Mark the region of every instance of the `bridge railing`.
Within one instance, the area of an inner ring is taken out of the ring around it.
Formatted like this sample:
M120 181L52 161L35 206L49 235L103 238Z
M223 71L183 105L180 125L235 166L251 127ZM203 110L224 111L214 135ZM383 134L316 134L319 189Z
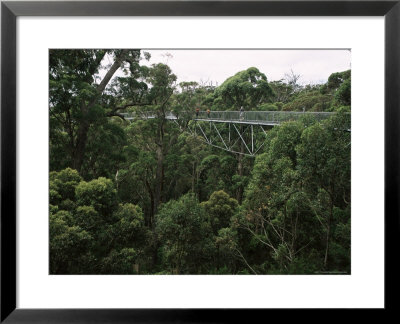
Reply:
M196 118L199 119L208 119L226 121L232 121L255 122L267 122L279 124L279 123L287 121L298 120L305 116L312 116L318 121L331 117L333 113L327 112L295 112L273 111L246 111L242 112L238 111L211 111L208 115L207 112L201 111Z
M127 113L119 113L124 116L124 118L129 120L130 119L151 119L156 117L154 113L150 112L131 112Z
M134 113L120 113L124 118L128 120L133 119L153 119L157 117L157 115L153 112L136 112ZM177 119L177 117L172 112L168 112L165 114L165 118L168 119Z
M297 112L275 111L246 111L242 112L238 111L211 111L209 114L205 111L200 111L197 116L193 113L183 113L178 117L185 117L208 120L232 121L260 123L278 124L287 121L291 121L298 120L306 116L310 116L319 121L328 118L334 114L330 112ZM154 112L137 112L135 113L121 113L127 120L138 119L152 119L158 117ZM179 119L173 112L167 112L165 116L166 119Z

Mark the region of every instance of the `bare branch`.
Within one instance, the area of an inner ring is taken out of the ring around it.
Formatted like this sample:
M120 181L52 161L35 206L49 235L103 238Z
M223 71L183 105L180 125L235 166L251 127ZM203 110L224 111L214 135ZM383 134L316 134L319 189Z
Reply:
M242 254L236 247L235 250L235 251L239 253L240 256L244 262L249 268L253 273L257 275L257 272L249 265L247 261Z

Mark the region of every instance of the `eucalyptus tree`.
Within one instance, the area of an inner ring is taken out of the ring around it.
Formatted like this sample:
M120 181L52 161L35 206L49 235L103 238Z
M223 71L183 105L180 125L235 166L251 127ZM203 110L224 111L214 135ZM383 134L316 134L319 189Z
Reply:
M220 86L215 89L214 100L214 107L221 105L224 109L233 110L238 110L242 107L246 110L255 110L260 104L268 102L273 98L274 93L268 82L267 77L256 68L255 67L251 67L246 70L241 71L225 80ZM240 154L237 154L238 165L237 169L238 175L240 179L245 175L243 159L244 147L243 143L241 142ZM241 203L243 194L244 186L239 185L237 191L237 200Z
M348 269L349 236L350 172L350 139L348 115L343 112L322 123L288 122L268 133L267 152L257 157L241 210L233 220L234 227L245 230L250 233L253 239L259 242L259 246L270 252L265 259L264 271L270 272L276 270L286 273L310 272L321 270ZM332 243L334 247L333 253L331 247ZM338 263L339 255L342 261Z
M53 168L60 169L68 166L80 171L84 162L89 132L92 126L104 117L117 115L120 108L115 100L110 100L106 90L116 72L120 69L129 69L132 76L140 68L138 63L141 59L141 50L110 50L106 49L94 50L63 50L55 49L50 51L49 60L49 101L50 123L50 161ZM106 64L107 60L113 61L110 65Z
M296 166L297 162L296 147L300 142L303 126L300 122L288 122L269 132L267 143L268 151L257 157L252 173L250 182L246 190L243 208L234 221L235 226L250 232L254 240L258 240L260 249L267 249L269 255L266 261L273 267L277 267L281 271L288 272L291 264L308 245L312 243L312 235L306 236L304 232L310 223L310 216L304 203L304 199L301 189L298 185L300 181Z
M113 181L101 177L87 182L82 180L77 171L68 168L59 172L51 172L50 179L50 273L133 273L133 263L148 263L144 254L151 241L151 237L144 225L144 217L140 207L129 203L119 204L116 190Z
M170 148L178 136L178 132L167 118L170 107L171 96L174 94L176 77L168 65L161 64L154 64L150 67L142 69L142 76L143 80L146 84L146 89L141 96L141 102L137 104L133 103L129 104L131 111L138 117L126 129L126 133L128 137L128 144L126 148L127 157L121 176L137 181L136 186L140 183L145 190L140 193L145 196L148 203L146 222L150 227L154 228L154 217L163 198L165 180L165 158ZM125 93L122 90L121 97L129 97L129 92Z
M156 231L160 241L160 250L162 257L162 262L167 269L172 273L183 274L188 274L207 273L211 266L213 254L215 253L215 246L212 237L212 232L211 227L206 218L204 209L198 202L194 194L189 193L176 200L171 200L167 203L163 204L157 216Z
M260 104L269 101L273 96L273 91L268 82L267 77L256 68L255 67L251 67L246 70L241 71L225 80L220 86L215 89L215 98L222 98L222 102L226 108L236 110L243 106L245 110L253 110Z
M316 124L311 126L304 130L301 137L301 142L296 149L298 157L298 169L310 199L315 201L317 206L324 202L326 203L322 207L314 208L315 214L322 225L325 233L325 242L324 265L325 268L329 266L329 251L335 225L335 207L345 210L349 207L350 201L350 183L351 179L350 162L350 150L349 115L344 112L342 112L321 124ZM349 219L345 219L343 223L347 223Z
M334 103L338 106L351 106L351 70L345 70L347 71L333 73L329 76L328 81L321 89L321 93L329 95L334 98Z

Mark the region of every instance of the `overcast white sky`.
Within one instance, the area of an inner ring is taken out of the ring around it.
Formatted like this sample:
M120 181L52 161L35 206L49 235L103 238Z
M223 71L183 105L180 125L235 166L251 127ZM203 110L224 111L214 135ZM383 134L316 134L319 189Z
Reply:
M150 53L152 57L149 62L142 61L142 64L165 63L169 65L178 78L178 83L184 81L212 81L215 86L217 81L219 85L229 77L242 70L252 67L256 67L267 76L269 81L282 79L286 73L292 69L295 74L300 74L302 78L298 81L303 84L316 83L325 83L331 73L343 71L351 68L351 54L349 50L171 50L165 49L163 50L143 50ZM172 57L165 56L166 53L172 54Z

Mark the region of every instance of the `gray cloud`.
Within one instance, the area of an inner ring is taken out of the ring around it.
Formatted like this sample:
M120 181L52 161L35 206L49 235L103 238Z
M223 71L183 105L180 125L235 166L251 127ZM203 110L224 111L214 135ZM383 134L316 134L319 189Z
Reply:
M311 83L313 84L326 82L330 74L334 72L344 71L350 68L351 54L349 50L171 50L165 49L163 50L147 50L152 56L150 60L147 64L160 63L167 63L178 77L178 82L187 81L207 81L220 84L229 77L240 71L253 66L257 68L266 75L269 81L282 79L285 74L293 70L295 74L301 74L300 83L307 84ZM165 56L166 53L170 53L172 57Z

